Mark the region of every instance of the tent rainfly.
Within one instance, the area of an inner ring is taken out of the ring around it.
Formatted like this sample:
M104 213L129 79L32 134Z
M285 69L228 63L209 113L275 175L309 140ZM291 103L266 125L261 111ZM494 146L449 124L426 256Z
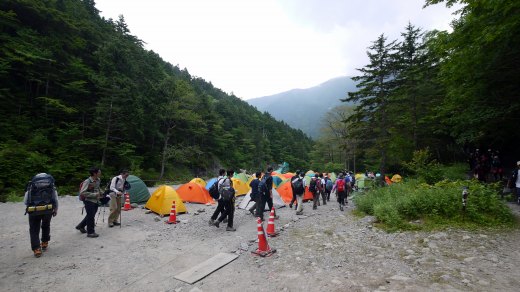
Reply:
M172 206L174 200L176 204L176 210L177 214L181 213L185 213L187 210L182 200L176 191L170 186L162 185L153 192L146 204L144 207L162 216L169 215Z
M150 193L147 187L143 181L138 177L130 174L126 180L130 185L131 187L128 191L128 192L130 196L130 202L133 203L143 203L147 201L150 197Z
M181 198L185 202L195 203L208 204L213 204L214 202L213 198L210 195L208 190L207 190L198 183L191 182L183 185L179 187L176 191Z

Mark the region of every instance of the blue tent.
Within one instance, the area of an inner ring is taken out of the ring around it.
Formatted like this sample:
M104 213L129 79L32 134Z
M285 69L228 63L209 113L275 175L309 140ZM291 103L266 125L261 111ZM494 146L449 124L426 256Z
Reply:
M209 189L217 180L217 178L212 178L206 182L206 184L205 188L209 191Z

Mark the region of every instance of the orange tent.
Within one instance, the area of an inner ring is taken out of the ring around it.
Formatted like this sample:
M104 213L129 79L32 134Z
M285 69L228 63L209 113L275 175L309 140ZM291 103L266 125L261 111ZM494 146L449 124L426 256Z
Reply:
M291 182L290 181L286 181L279 185L277 189L278 192L284 202L289 204L291 202L293 195L291 184Z
M389 185L391 185L393 183L388 176L385 176L385 182Z
M312 191L311 193L308 186L306 186L305 189L304 198L303 196L303 201L312 200L313 200L313 196Z
M198 203L205 204L212 204L215 202L210 195L208 190L207 190L199 184L193 182L189 182L179 187L176 191L180 197L184 202Z

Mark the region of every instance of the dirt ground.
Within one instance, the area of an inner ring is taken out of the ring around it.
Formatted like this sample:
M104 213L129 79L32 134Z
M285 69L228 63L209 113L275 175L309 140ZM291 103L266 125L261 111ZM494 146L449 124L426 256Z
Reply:
M476 232L450 230L439 232L410 232L389 234L374 227L372 217L358 218L352 215L352 201L343 213L334 201L313 211L311 203L305 203L304 216L296 216L294 211L287 207L278 210L277 230L284 228L278 237L269 239L269 245L278 251L270 258L261 258L250 255L256 248L257 231L255 219L246 211L237 209L235 215L236 232L226 232L224 223L219 229L207 223L215 207L196 204L187 204L188 214L179 215L180 223L176 225L164 224L165 219L138 208L122 213L122 227L107 228L106 220L109 212L101 210L96 230L100 238L88 238L73 228L82 218L81 211L82 205L76 197L60 197L60 213L52 220L50 247L41 258L35 258L30 249L28 220L22 203L0 203L0 291L237 291L518 291L520 284L520 230L501 232L483 230ZM174 276L206 260L220 252L230 252L241 254L237 259L193 285L176 280ZM519 206L510 205L518 216Z

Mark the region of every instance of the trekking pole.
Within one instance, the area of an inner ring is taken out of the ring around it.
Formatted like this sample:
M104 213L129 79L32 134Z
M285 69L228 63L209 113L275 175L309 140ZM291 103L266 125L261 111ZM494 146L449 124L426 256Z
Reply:
M95 223L96 227L99 220L99 216L101 212L101 210L100 210L96 213L98 213L98 215Z
M105 222L104 219L105 218L106 204L103 204L103 224Z
M121 229L122 223L122 209L121 211L122 207L121 209L122 198L120 202L118 205L120 216L120 222L119 220L120 225L119 225Z

